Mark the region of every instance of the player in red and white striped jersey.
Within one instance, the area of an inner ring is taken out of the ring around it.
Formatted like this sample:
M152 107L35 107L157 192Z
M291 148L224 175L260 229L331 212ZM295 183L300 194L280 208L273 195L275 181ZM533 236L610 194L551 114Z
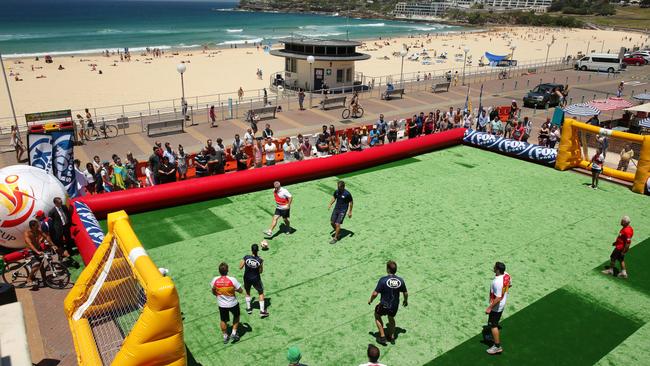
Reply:
M282 187L279 181L275 181L274 184L274 190L273 192L276 205L276 209L273 217L271 225L269 229L263 232L267 237L273 236L273 231L276 225L279 218L282 217L284 221L285 225L285 234L291 234L291 228L289 219L290 217L290 207L292 203L293 199L291 195L288 190Z
M622 227L616 240L612 245L615 247L610 256L610 267L601 272L605 274L613 275L616 261L621 262L621 270L618 275L618 277L624 278L628 277L624 260L624 255L628 252L634 232L634 231L630 224L630 218L627 216L623 216L620 223Z

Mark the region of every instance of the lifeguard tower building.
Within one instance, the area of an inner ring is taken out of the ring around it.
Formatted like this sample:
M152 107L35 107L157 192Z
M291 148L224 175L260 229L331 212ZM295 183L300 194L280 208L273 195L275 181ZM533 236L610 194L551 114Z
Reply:
M270 51L272 55L285 58L285 70L272 75L271 84L274 89L279 86L294 90L301 88L307 91L318 91L323 89L324 83L330 89L361 84L361 77L355 73L355 62L370 59L370 55L357 52L356 47L361 46L360 42L342 40L294 39L282 41L284 48Z

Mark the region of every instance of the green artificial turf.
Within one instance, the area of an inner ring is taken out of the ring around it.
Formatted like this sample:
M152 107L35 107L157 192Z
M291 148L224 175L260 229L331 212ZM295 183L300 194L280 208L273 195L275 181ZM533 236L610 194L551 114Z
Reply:
M650 236L650 198L631 193L628 189L603 181L598 192L583 186L590 178L569 172L563 172L465 146L459 146L343 176L354 199L353 217L345 220L346 237L335 245L328 244L330 231L328 207L338 176L287 186L295 198L291 213L295 234L276 236L270 242L270 250L260 253L265 260L264 282L270 318L260 319L257 310L251 316L242 311L243 335L239 344L223 345L218 325L218 309L209 285L221 261L229 262L232 276L243 278L237 265L253 243L259 243L275 209L271 189L202 203L131 215L133 227L157 266L168 268L179 292L184 319L185 340L192 364L283 365L287 347L297 344L303 352L303 362L310 365L354 365L364 362L367 343L374 343L373 307L366 303L389 259L395 260L411 294L408 308L401 308L396 319L400 331L395 345L381 347L383 363L390 365L457 364L434 361L468 345L464 360L477 360L475 364L493 362L484 351L487 347L474 341L486 319L485 312L494 261L505 261L514 283L504 316L504 345L509 352L498 358L524 364L524 356L553 364L551 351L566 354L583 352L592 364L605 352L589 348L614 349L612 359L622 363L633 359L629 352L618 351L618 347L642 347L645 337L636 337L634 332L644 321L619 314L616 309L565 289L578 278L592 274L596 280L608 281L591 271L608 258L621 215L629 215L635 228L635 243ZM535 335L550 326L549 313L555 309L558 323L569 321L572 329L561 329L561 339L587 334L588 338L548 345ZM596 323L601 321L621 327L610 337L593 344L591 332L604 332ZM649 301L646 294L629 287L628 300L640 304ZM581 311L574 317L564 314L562 304ZM545 324L542 330L528 325L537 321ZM650 256L644 248L638 255ZM523 333L521 341L513 339Z

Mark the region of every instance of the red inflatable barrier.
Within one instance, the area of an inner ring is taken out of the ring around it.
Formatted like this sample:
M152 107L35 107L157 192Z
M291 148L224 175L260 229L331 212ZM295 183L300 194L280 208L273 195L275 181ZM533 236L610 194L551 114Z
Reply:
M370 148L360 152L351 152L325 158L317 158L228 174L160 185L152 187L81 197L76 200L86 204L98 218L104 218L108 213L119 210L124 210L128 213L140 212L202 201L221 197L250 192L271 187L273 181L279 180L284 184L296 183L358 170L406 158L462 143L465 129L460 128L444 132L401 141L396 143Z

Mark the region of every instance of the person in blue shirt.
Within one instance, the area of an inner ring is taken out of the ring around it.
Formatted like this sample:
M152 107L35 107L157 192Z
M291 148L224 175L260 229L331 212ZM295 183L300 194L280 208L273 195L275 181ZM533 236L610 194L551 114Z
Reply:
M388 125L386 121L384 119L384 115L380 113L379 119L376 124L378 132L379 132L379 143L384 144L387 131L388 131Z
M369 144L371 147L376 146L379 142L379 136L380 134L378 130L376 125L373 125L373 127L369 134Z
M418 136L422 134L425 117L423 112L419 112L421 113L416 117L415 123L416 121L417 133Z
M351 193L345 189L345 185L344 181L338 181L338 189L333 194L332 199L329 204L328 209L331 209L332 205L336 202L334 209L331 216L331 225L335 234L329 244L335 244L340 238L340 229L346 215L351 219L353 206L353 199Z
M260 318L267 318L269 315L265 308L264 289L261 277L263 270L263 259L258 256L259 247L257 243L251 246L251 254L244 256L240 263L239 269L244 269L244 289L246 294L245 298L246 302L246 310L248 314L252 314L251 299L251 286L258 292L259 298Z
M372 293L367 305L370 305L378 295L381 295L380 303L376 305L374 313L375 322L379 332L378 344L387 345L387 341L394 342L395 338L395 322L394 318L396 315L399 307L400 293L404 293L403 306L408 306L408 294L405 282L402 278L396 275L397 265L395 261L389 260L386 265L387 275L381 278L378 282L375 289ZM382 316L388 316L388 329L386 333L384 330L384 325L382 320Z

